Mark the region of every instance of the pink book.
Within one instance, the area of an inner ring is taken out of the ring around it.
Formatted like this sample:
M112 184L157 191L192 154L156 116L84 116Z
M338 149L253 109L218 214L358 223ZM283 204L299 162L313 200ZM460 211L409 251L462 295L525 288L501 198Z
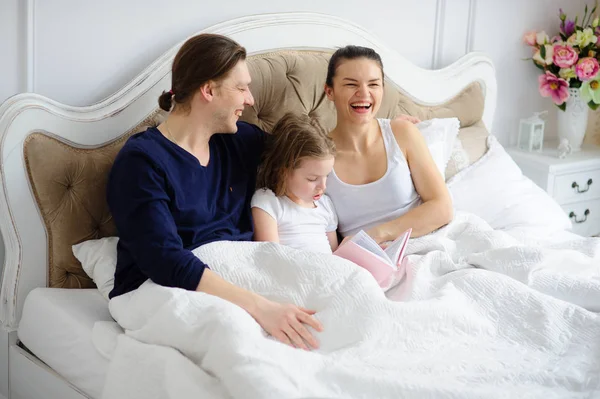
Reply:
M402 266L402 262L407 244L411 235L412 228L410 228L394 240L385 250L378 244L367 234L362 230L338 248L334 253L336 255L351 261L359 266L363 267L371 273L381 287L387 287L389 284L394 272L399 270L403 272Z

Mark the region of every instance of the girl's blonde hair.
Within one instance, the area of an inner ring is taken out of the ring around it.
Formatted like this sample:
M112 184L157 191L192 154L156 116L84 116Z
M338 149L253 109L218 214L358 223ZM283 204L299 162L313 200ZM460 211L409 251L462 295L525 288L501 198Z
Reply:
M266 147L261 164L258 169L257 180L257 188L267 188L273 191L277 197L286 193L286 178L292 170L299 168L303 158L323 158L335 156L335 146L328 133L317 120L306 115L299 115L292 113L286 113L275 125L271 134L268 138Z

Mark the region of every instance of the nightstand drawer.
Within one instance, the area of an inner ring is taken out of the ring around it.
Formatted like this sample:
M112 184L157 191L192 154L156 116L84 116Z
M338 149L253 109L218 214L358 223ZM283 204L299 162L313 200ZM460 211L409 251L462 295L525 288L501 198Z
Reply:
M600 169L590 170L590 171L565 174L556 176L553 189L553 196L558 203L563 204L600 198Z
M562 205L562 207L570 218L573 226L572 232L584 236L596 235L600 233L600 199L597 200L580 202L570 204Z

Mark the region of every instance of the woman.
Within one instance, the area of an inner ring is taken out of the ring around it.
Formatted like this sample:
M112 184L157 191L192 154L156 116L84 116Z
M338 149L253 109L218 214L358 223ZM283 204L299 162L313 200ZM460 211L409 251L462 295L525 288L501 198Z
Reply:
M438 171L422 135L413 123L403 119L387 120L375 118L382 102L384 81L383 66L380 56L373 49L357 46L347 46L336 51L330 59L325 86L325 91L329 100L333 101L337 111L337 126L330 132L337 149L334 168L328 181L327 193L334 203L339 219L339 232L346 238L363 229L379 244L394 239L408 228L412 228L412 236L422 236L448 223L453 217L452 201L443 179Z

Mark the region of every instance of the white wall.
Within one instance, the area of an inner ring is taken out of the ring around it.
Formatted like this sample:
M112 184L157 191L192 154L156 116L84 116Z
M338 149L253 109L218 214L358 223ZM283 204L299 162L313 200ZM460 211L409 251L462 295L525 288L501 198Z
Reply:
M21 30L25 25L21 23L24 19L24 2L19 2L19 0L0 0L0 99L0 103L9 97L25 90L26 86L25 82L26 74L22 72L25 64L25 54L24 47L20 42L25 36ZM0 275L3 268L4 262L4 244L0 234Z
M25 3L18 0L0 0L0 58L2 61L0 63L0 103L9 97L25 90L26 88L25 84L26 74L23 68L25 65L25 48L24 43L25 33L20 31L26 26L22 22L24 19Z
M337 15L363 26L381 38L384 43L400 52L410 60L423 67L438 68L453 62L468 51L484 51L496 62L499 81L499 105L494 132L505 145L511 141L518 118L540 109L553 109L548 100L541 99L537 91L537 70L532 64L521 60L531 54L521 42L522 34L529 29L544 29L554 33L558 27L558 7L573 12L582 10L583 0L422 0L417 3L411 0L332 1L314 0L293 1L248 0L227 0L227 7L215 5L208 9L204 3L193 0L176 0L169 3L163 0L107 0L100 2L69 0L37 1L2 0L0 7L0 48L6 62L0 63L0 101L17 92L30 90L71 105L84 105L96 102L110 95L130 80L159 55L187 36L215 23L244 15L269 12L310 11ZM27 31L32 35L31 50L27 51ZM26 9L29 4L32 10L29 14Z
M246 0L227 0L227 7L216 1L210 6L196 0L105 0L101 2L74 0L0 0L0 77L0 102L17 92L33 91L70 105L85 105L97 102L110 95L134 77L159 55L184 38L213 24L244 15L275 12L308 11L337 15L362 26L417 65L428 68L438 68L448 65L469 51L485 51L496 64L499 86L498 106L493 132L503 144L514 143L518 119L543 109L550 110L549 135L555 135L554 120L556 113L549 100L540 98L537 89L537 68L522 59L530 56L529 50L521 43L522 34L529 29L544 30L553 34L557 32L559 6L571 14L583 11L584 0L389 0L352 1L348 0L304 0L300 1ZM0 266L3 251L0 244Z

